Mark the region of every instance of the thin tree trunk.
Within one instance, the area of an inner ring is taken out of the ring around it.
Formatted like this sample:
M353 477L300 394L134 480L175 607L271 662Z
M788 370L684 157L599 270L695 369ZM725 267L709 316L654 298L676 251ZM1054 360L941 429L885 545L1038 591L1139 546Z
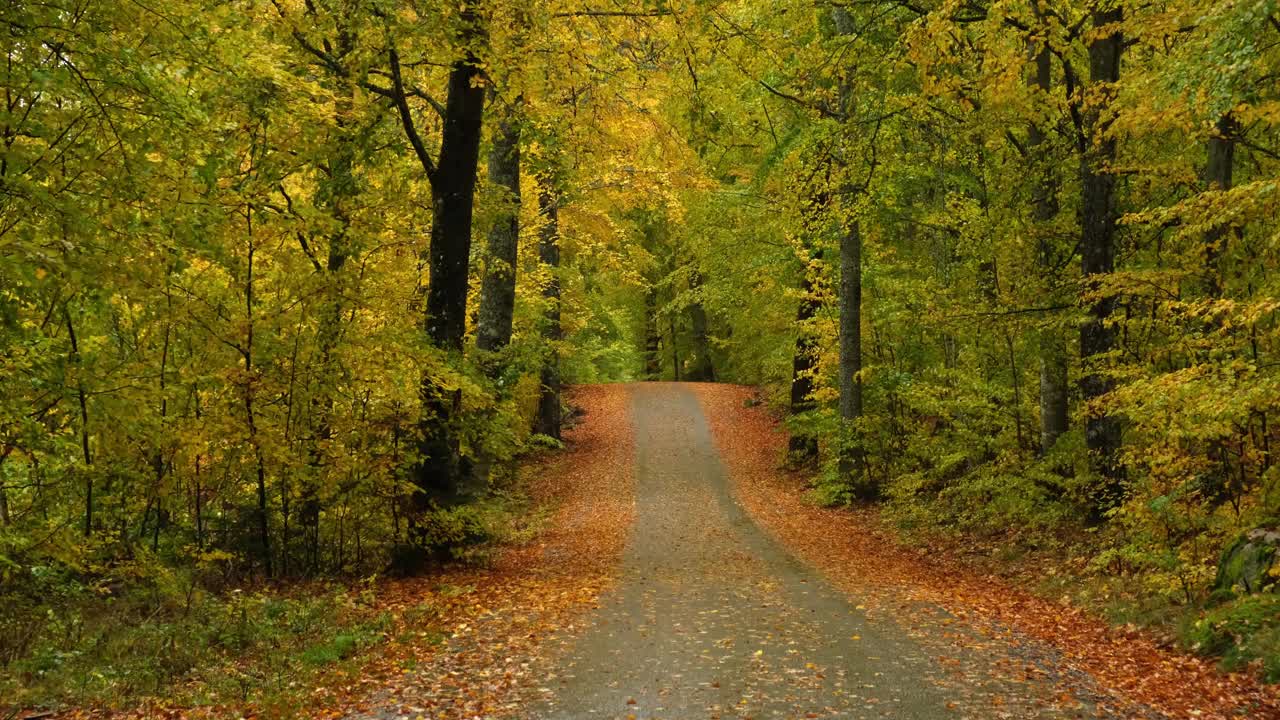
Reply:
M674 380L679 383L682 380L681 373L681 364L678 351L677 338L677 331L675 323L675 313L668 315L669 325L669 334L671 341L671 348L672 352Z
M254 453L256 476L258 506L256 510L261 558L266 576L270 578L273 574L273 562L270 535L269 510L265 468L265 459L257 427L255 401L256 390L254 377L253 354L255 328L254 317L254 266L256 246L253 234L252 208L246 210L248 247L244 295L246 336L242 351L244 377L242 395L246 418L249 444Z
M322 205L338 224L328 239L328 250L324 267L325 297L317 337L320 366L318 370L317 396L311 402L313 432L308 441L309 468L300 485L300 500L297 517L303 532L305 572L316 572L319 562L319 528L322 505L319 496L319 486L328 463L325 452L333 436L333 415L341 372L336 355L343 331L348 281L347 262L354 251L351 232L351 206L359 192L355 170L357 137L353 119L349 116L354 104L354 88L347 82L336 112L337 137L329 162L328 178L319 186ZM348 53L354 40L346 31L339 33L340 42ZM289 534L285 531L286 547Z
M12 523L6 486L3 480L3 474L0 474L0 526L9 527ZM0 456L0 470L2 470L5 462L14 449L14 446L6 446Z
M198 550L203 550L204 544L203 506L201 482L202 455L198 453L194 457L193 478L194 500L193 506L196 545ZM193 386L193 395L194 417L198 426L202 418L202 414L199 391L197 387Z
M1108 28L1107 33L1098 35L1089 43L1090 79L1093 92L1084 113L1085 148L1082 157L1082 271L1088 291L1100 290L1102 277L1114 272L1117 217L1115 192L1116 178L1110 166L1116 158L1116 140L1107 133L1109 123L1102 111L1114 96L1114 85L1119 79L1123 38L1117 26L1123 16L1121 9L1109 9L1093 13L1093 28ZM1092 520L1100 523L1106 511L1118 505L1124 497L1118 451L1121 445L1121 430L1118 417L1094 409L1086 420L1085 434L1091 469L1101 480L1092 497ZM1116 308L1116 297L1109 294L1091 301L1086 319L1080 330L1081 357L1086 366L1081 384L1084 402L1096 401L1112 390L1113 383L1100 368L1104 356L1116 347L1115 331L1106 324Z
M1023 423L1021 414L1022 404L1021 379L1021 372L1019 368L1012 333L1006 333L1005 337L1012 380L1013 398L1013 412L1015 424L1017 446L1021 452L1027 446L1024 437Z
M867 484L862 461L862 450L858 445L856 424L863 414L861 339L861 301L862 243L859 221L853 221L841 238L840 317L840 415L847 432L852 434L851 443L842 448L840 462L841 473L845 475L858 475L853 480L855 491L861 496L870 497L876 494Z
M160 532L165 518L163 503L162 485L165 477L166 465L161 447L158 442L152 454L152 462L154 478L153 497L156 503L156 515L152 540L153 551L158 550ZM159 411L161 426L161 437L167 437L167 404L166 387L171 329L170 323L166 320L159 373L159 388L161 395ZM167 313L172 313L171 298L167 298ZM166 296L169 289L167 285L168 279L166 277Z
M716 376L710 352L710 338L707 315L701 300L702 277L695 269L690 278L690 289L695 298L689 307L693 347L693 369L687 379L702 382L716 382Z
M816 316L819 306L815 293L815 284L808 267L803 269L800 302L797 309L796 324L798 330L794 346L790 392L789 414L796 415L811 411L815 406L812 396L814 388L814 370L818 348L816 340L804 326ZM816 438L810 435L798 433L791 436L789 442L789 459L792 463L801 464L817 457L818 448ZM822 250L817 250L814 260L821 260Z
M490 183L501 189L503 196L500 201L501 211L488 235L485 272L482 284L477 329L477 346L480 350L492 352L500 350L511 341L515 295L521 195L520 182L521 157L520 152L521 133L519 111L521 99L517 98L505 109L494 137L488 161L488 175ZM488 367L488 373L495 374L500 368Z
M84 386L82 360L78 341L69 309L64 302L62 309L71 347L70 364L75 368L77 396L80 416L80 441L82 457L85 468L85 503L83 533L86 538L92 535L94 514L94 481L92 471L93 460L90 447L89 418L87 403L87 394Z
M1047 454L1060 436L1069 430L1067 346L1062 332L1057 326L1042 327L1038 343L1040 392L1039 397L1041 428L1039 451ZM1038 176L1033 187L1032 215L1038 240L1037 259L1040 271L1046 283L1053 287L1058 283L1055 277L1057 253L1053 245L1050 224L1058 213L1055 173L1049 158L1045 134L1039 124L1031 122L1028 129L1028 154ZM1042 44L1035 52L1035 71L1031 83L1047 95L1051 82L1051 56L1048 48Z
M540 234L539 255L541 263L547 268L549 275L548 281L543 290L543 296L547 304L543 320L542 334L546 347L541 376L541 390L536 421L535 432L557 439L561 439L561 380L559 366L559 346L562 336L560 301L561 295L559 275L560 258L558 212L558 198L551 187L544 186L539 193L539 208L544 221Z
M1217 121L1214 134L1209 138L1207 145L1207 158L1204 173L1204 182L1207 189L1223 191L1231 189L1236 139L1240 129L1239 124L1228 112ZM1206 234L1204 247L1205 259L1205 289L1210 297L1220 297L1223 289L1220 259L1226 248L1229 228L1219 225Z
M646 289L644 300L645 324L644 370L646 380L654 381L661 379L660 335L657 322L657 289L651 285Z

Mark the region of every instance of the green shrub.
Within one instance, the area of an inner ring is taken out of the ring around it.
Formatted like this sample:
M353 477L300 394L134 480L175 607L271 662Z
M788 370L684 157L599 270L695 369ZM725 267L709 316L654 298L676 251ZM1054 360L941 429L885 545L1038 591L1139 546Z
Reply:
M1230 670L1238 669L1252 663L1259 663L1268 681L1280 681L1280 596L1271 592L1237 598L1207 611L1201 617L1186 623L1182 629L1182 640L1190 649L1205 655L1222 657L1224 667Z

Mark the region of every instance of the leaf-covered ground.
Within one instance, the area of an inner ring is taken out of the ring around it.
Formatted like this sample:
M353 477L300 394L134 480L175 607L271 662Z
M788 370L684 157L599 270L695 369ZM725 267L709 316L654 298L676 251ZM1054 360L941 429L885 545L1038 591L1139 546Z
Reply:
M1125 717L1214 718L1280 718L1280 691L1246 674L1222 674L1210 661L1173 650L1139 630L1114 627L1075 608L1033 594L1004 580L966 565L951 554L930 550L927 555L899 544L872 512L822 508L804 500L805 478L778 470L786 439L780 426L762 407L748 407L754 390L740 386L702 385L696 388L731 476L737 498L767 531L844 591L863 599L870 615L894 620L963 676L966 664L951 656L977 652L1002 681L1025 681L1029 688L1048 679L1058 690L1047 698L1037 691L1036 705L1047 701L1068 705L1079 702L1076 691L1082 681L1090 684L1099 708ZM996 695L975 701L959 693L956 702L969 708L974 717L1022 717L1026 709L1011 714L1002 708L1013 698ZM958 690L992 681L991 676L964 679L952 686Z
M361 684L372 691L344 715L349 718L437 718L520 717L538 680L533 668L546 650L550 631L571 631L612 580L633 514L633 448L626 388L616 385L577 387L570 401L584 412L584 420L566 432L567 454L530 472L533 493L543 503L557 508L549 528L533 543L503 552L493 569L450 581L471 588L458 614L437 623L448 632L441 647L426 654L412 671L383 673L361 678Z
M820 508L804 500L804 478L779 470L786 436L763 408L747 406L753 390L731 385L651 384L578 387L572 400L586 415L567 435L567 450L524 469L535 504L551 512L545 530L530 542L501 549L490 568L451 569L423 578L381 583L367 600L389 619L380 643L272 702L230 702L199 708L162 698L128 712L77 711L61 717L347 718L352 719L498 718L662 720L753 718L1280 718L1278 692L1245 675L1222 675L1207 661L1168 649L1141 632L1118 629L1065 605L1046 600L941 553L924 554L899 544L872 512Z

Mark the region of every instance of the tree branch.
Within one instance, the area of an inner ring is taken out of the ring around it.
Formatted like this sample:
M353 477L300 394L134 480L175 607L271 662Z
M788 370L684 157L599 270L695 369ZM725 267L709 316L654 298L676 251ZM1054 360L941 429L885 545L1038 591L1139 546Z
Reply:
M388 52L394 93L391 97L397 108L403 128L408 139L430 182L435 183L436 173L436 166L425 146L413 120L411 110L408 104L397 50L392 46Z
M584 10L553 13L550 17L557 18L598 17L624 17L631 18L668 16L674 14L670 11L666 10L632 11L613 11L586 9Z

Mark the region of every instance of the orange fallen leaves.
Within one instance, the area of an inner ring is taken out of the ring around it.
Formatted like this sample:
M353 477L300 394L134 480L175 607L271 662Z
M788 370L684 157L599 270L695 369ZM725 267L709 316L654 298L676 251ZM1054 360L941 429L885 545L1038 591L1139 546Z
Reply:
M1263 684L1255 675L1219 672L1211 661L1166 648L1155 637L1134 628L1116 628L1071 606L1034 595L944 552L925 555L897 543L873 510L825 509L804 501L805 478L779 469L786 445L785 431L761 406L747 407L753 388L727 385L697 385L697 391L740 500L761 525L805 561L822 571L837 586L879 604L872 612L909 612L920 604L935 605L954 617L940 619L940 624L973 626L990 637L1011 639L1011 630L1053 648L1067 668L1089 676L1121 706L1153 708L1169 717L1209 720L1280 718L1280 688ZM1064 691L1058 701L1069 707L1077 701ZM903 598L918 604L910 610Z
M396 619L386 638L354 667L328 674L310 693L304 707L171 707L161 698L129 710L75 709L48 716L52 720L142 720L214 718L302 718L315 719L355 718L380 710L411 718L517 717L538 679L531 668L551 632L572 626L611 583L633 516L633 450L627 389L616 386L580 386L568 391L569 402L582 408L588 420L566 430L566 452L546 456L523 469L534 502L555 509L549 529L527 545L502 549L491 568L449 568L421 577L380 582L376 595L378 608ZM414 621L413 608L430 606L430 618Z

